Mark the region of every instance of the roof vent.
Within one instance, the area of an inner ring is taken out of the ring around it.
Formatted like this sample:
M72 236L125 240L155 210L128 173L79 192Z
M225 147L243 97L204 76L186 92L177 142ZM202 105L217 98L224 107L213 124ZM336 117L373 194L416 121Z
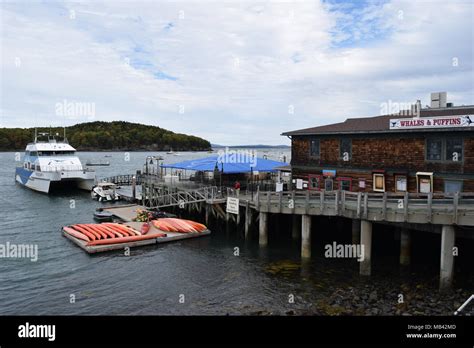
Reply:
M436 93L431 93L431 108L443 108L447 107L447 92L434 92Z

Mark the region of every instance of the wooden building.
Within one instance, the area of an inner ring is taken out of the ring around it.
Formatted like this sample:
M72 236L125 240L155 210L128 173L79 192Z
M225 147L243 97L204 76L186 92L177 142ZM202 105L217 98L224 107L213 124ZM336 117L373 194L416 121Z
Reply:
M422 108L418 101L413 112L401 112L396 114L362 118L350 118L343 122L282 133L292 139L292 155L291 164L294 187L298 189L320 190L324 189L328 191L341 189L350 191L375 192L474 192L474 105L467 106L433 105L433 99L431 108Z

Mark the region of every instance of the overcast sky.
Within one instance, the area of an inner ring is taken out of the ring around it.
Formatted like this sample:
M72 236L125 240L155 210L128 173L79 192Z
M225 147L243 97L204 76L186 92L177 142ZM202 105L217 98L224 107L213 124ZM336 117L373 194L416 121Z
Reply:
M421 98L423 105L429 103L429 92L448 91L448 100L456 104L474 104L474 24L474 1L401 1L270 1L258 3L253 1L212 1L127 2L123 1L47 2L1 2L1 108L0 127L60 126L95 120L122 120L160 126L173 131L201 136L215 143L227 145L246 144L289 144L288 139L279 135L286 131L341 121L346 118L379 115L383 103L411 103Z

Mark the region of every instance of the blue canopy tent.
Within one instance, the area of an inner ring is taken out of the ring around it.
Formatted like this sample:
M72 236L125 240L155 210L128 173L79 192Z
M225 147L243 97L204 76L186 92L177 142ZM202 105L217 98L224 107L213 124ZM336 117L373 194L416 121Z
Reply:
M189 160L172 164L164 164L160 167L166 168L210 172L217 170L224 174L232 174L258 172L276 172L278 171L277 167L285 166L287 163L260 158L256 157L237 160L231 156L221 156L216 155L199 159Z

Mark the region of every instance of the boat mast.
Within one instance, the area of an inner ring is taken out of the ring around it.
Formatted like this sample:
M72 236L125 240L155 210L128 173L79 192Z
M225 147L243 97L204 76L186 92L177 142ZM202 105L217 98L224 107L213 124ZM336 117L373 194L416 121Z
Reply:
M35 132L34 141L36 144L37 140L37 128L35 128Z

